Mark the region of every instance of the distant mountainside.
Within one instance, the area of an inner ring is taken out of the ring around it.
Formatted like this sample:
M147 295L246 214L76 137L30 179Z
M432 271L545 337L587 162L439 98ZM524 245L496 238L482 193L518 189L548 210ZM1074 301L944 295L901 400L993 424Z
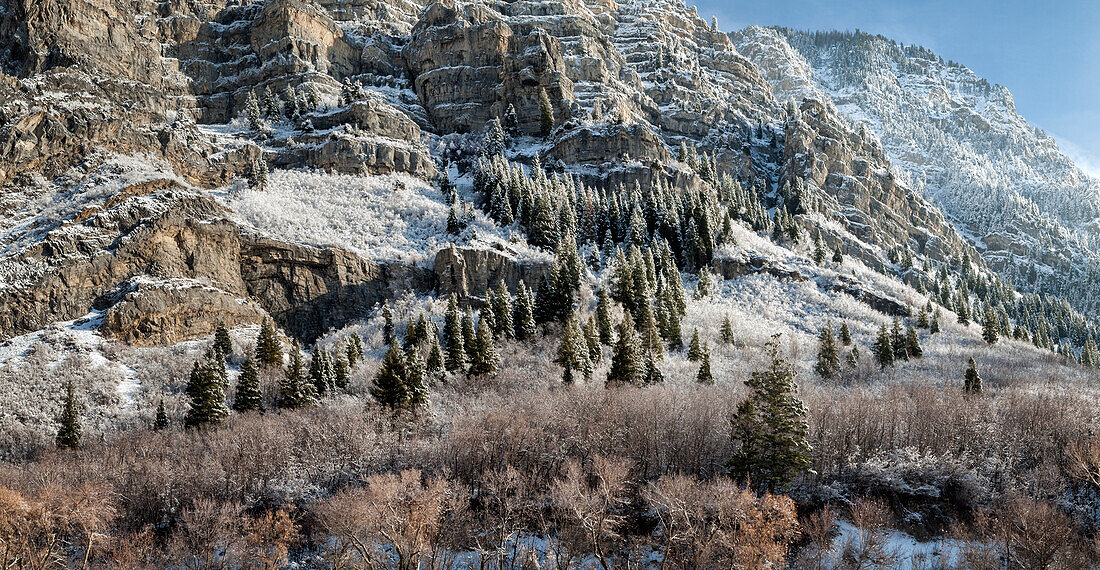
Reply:
M778 98L813 98L830 101L853 127L865 127L879 137L890 159L912 187L941 206L960 231L971 239L989 265L1025 291L1040 291L1068 298L1078 307L1095 313L1099 300L1097 254L1100 243L1100 180L1087 175L1059 150L1053 138L1018 115L1008 89L985 80L963 65L942 59L924 48L903 45L883 37L860 33L799 31L753 27L731 34L739 50L764 73Z

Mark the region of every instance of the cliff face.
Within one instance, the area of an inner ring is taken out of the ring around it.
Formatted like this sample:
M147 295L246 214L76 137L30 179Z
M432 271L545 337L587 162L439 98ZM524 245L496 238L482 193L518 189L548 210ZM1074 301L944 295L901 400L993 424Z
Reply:
M434 182L445 159L466 164L488 122L514 109L519 141L511 157L527 162L539 154L551 168L598 187L649 185L660 179L681 190L701 187L701 175L674 157L681 142L714 153L717 165L773 201L793 185L818 207L800 222L823 230L825 241L876 268L887 268L886 251L902 247L937 261L970 248L933 205L895 176L880 142L866 130L852 127L830 103L811 100L786 106L785 91L759 50L742 53L729 37L677 0L453 3L272 0L250 3L172 1L160 4L106 0L44 3L4 0L0 29L0 183L4 186L0 232L0 335L13 335L96 310L105 311L103 332L136 343L165 343L208 333L218 323L254 322L268 313L304 341L367 313L379 301L404 289L478 296L495 281L537 280L547 263L507 250L504 229L483 226L499 246L430 244L418 263L330 245L293 243L273 232L261 235L226 207L261 159L272 169L306 169L368 177L399 173ZM545 92L555 119L554 132L543 139L540 99ZM261 101L260 125L247 118L250 93Z

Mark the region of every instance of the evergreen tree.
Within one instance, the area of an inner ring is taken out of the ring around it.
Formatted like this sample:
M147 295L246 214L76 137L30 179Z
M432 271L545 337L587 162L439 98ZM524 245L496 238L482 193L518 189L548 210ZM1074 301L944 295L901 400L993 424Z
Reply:
M540 87L539 94L540 128L541 135L544 137L549 136L553 129L555 124L555 119L552 105L545 89Z
M494 317L494 332L498 337L505 338L513 338L515 328L513 320L513 315L512 306L509 293L506 285L503 279L497 282L496 288L490 295L490 303Z
M227 417L229 412L225 400L226 373L224 361L216 351L212 351L200 362L195 363L185 392L190 402L190 408L185 419L185 426L190 427L197 427L212 423L219 423Z
M281 368L283 365L283 358L282 347L276 332L273 321L269 318L265 318L261 326L256 349L258 358L261 364L270 367L276 367Z
M647 300L641 305L639 314L640 316L639 322L640 326L641 340L647 354L659 362L663 357L663 340L654 315L649 302Z
M826 380L830 380L836 377L840 369L840 363L839 356L835 340L833 335L831 323L827 323L819 335L819 349L817 357L817 362L814 369L817 374Z
M956 305L957 319L958 323L968 327L970 316L970 311L968 298L964 293L960 291L956 298Z
M699 273L695 295L696 300L702 299L710 295L712 291L712 283L709 271L705 267L699 271Z
M883 324L880 330L873 346L873 351L876 359L882 368L894 364L894 349L890 334L885 324Z
M163 399L163 398L159 400L154 423L154 430L161 431L170 427L170 421L167 415Z
M923 350L919 342L919 338L916 330L913 326L909 326L906 334L905 341L906 351L909 357L914 358L919 358L923 356Z
M985 341L991 345L995 344L998 340L998 336L999 324L991 304L987 303L985 309L982 320L983 329L982 336Z
M254 92L250 91L246 101L245 111L247 120L249 127L252 131L261 131L265 126L263 121L259 102Z
M393 314L387 302L382 308L382 315L384 320L383 327L383 340L385 345L393 345L396 341L396 336L395 327L393 319Z
M471 309L467 308L462 318L462 337L466 353L467 360L471 365L477 357L476 353L479 349L478 344L475 326L475 320Z
M263 115L270 119L278 119L279 115L279 106L277 98L273 89L269 85L265 87L262 105Z
M689 344L688 355L688 360L695 362L701 360L703 355L703 351L698 330L696 327L693 331L693 335Z
M599 335L600 343L610 346L613 341L613 326L611 321L610 308L610 303L606 289L601 288L597 294L596 317L596 325Z
M823 264L826 256L825 250L823 246L820 231L815 231L814 238L814 247L812 257L815 263L819 265Z
M452 294L449 299L444 324L444 335L446 347L444 364L447 371L458 372L463 370L467 361L461 318L459 314L456 295Z
M455 206L452 203L446 225L446 232L451 235L458 235L464 230L463 225L460 220Z
M940 315L938 310L933 317L929 327L930 333L934 335L940 332L940 328L939 319Z
M909 359L909 355L906 349L906 345L904 333L901 328L899 320L895 317L893 320L893 325L891 331L891 341L894 352L895 361Z
M1082 347L1081 364L1088 366L1095 367L1100 366L1100 347L1099 349L1096 342L1091 336L1087 338L1083 348Z
M666 324L664 336L667 339L670 350L678 350L683 348L682 335L683 337L682 329L681 316L674 306L675 302L671 297L666 295L663 301Z
M519 132L519 127L518 116L513 105L509 104L505 113L503 126L507 134L513 137L518 136Z
M839 339L842 346L848 346L852 344L852 339L850 330L846 321L842 323L842 325L839 334Z
M697 374L696 379L698 383L706 385L714 385L714 378L711 370L710 351L704 347L703 355L701 361L700 367Z
M618 327L618 336L612 356L611 367L606 382L608 388L626 384L637 384L644 373L643 364L639 348L639 342L634 329L633 319L628 310L624 314L623 320Z
M977 370L975 361L971 357L968 362L968 367L965 373L964 389L967 394L980 394L982 390L982 381Z
M838 264L842 264L844 258L842 253L839 247L834 250L832 257L832 262Z
M420 357L419 350L414 346L407 356L406 365L405 391L406 397L406 406L414 408L423 406L428 404L427 372L424 360Z
M489 121L482 146L482 150L486 155L491 156L504 155L506 141L504 131L499 120L494 118Z
M533 310L534 310L534 301L530 289L526 286L525 282L521 281L518 288L515 305L512 316L516 340L527 340L533 338L536 331L536 327Z
M335 382L329 373L329 367L326 363L326 353L319 347L315 347L313 354L310 360L308 375L309 380L318 395L322 396L331 391L334 387Z
M260 388L258 371L254 359L249 355L242 364L233 405L233 410L239 413L253 411L264 412L263 396Z
M363 352L362 340L358 333L353 332L347 340L346 355L349 369L354 369L359 360L362 358Z
M346 390L348 386L350 373L346 357L342 352L338 351L333 361L333 373L336 390Z
M849 367L853 368L857 367L859 362L860 356L857 346L853 345L851 349L847 354L846 359L846 363Z
M282 409L296 409L317 403L317 393L314 386L307 377L300 350L297 346L292 346L290 363L285 372L280 387L277 405Z
M266 186L268 179L268 167L266 161L261 155L251 163L249 173L249 183L251 188L262 191Z
M227 359L232 353L232 342L228 330L223 324L219 324L216 328L213 346L215 350L221 353Z
M394 410L402 408L406 405L409 397L406 388L406 363L404 353L397 347L391 345L383 359L379 370L374 379L374 385L370 389L371 396L380 404Z
M563 382L567 383L572 381L574 371L580 371L591 370L588 358L588 347L576 313L572 313L567 319L562 332L562 338L557 351L555 361L563 367Z
M56 447L64 449L74 449L80 447L82 436L82 426L73 382L69 380L66 385L66 394L62 411L58 419L59 427L55 439Z
M297 118L301 112L297 95L293 88L288 84L284 90L282 97L284 104L284 110L287 118Z
M731 321L727 312L720 330L720 337L723 342L730 345L734 344L736 340Z
M649 356L647 356L644 363L644 372L642 381L645 385L649 385L663 383L664 377L657 364L655 359Z
M475 350L471 355L471 362L469 374L474 376L481 375L492 374L496 372L498 368L498 360L490 324L485 322L484 318L478 323L475 341Z
M428 357L426 361L426 368L429 375L434 376L440 376L444 373L445 367L445 360L444 355L437 337L433 334L430 339L430 344Z
M922 307L918 315L917 324L918 328L927 328L930 326L929 315L929 311L927 306L922 306Z
M807 441L808 427L805 420L806 408L798 397L795 382L796 373L792 365L780 356L777 335L766 345L772 364L764 371L754 372L746 384L750 389L750 395L738 405L733 421L733 437L740 447L728 462L731 474L735 479L750 481L759 488L773 491L788 484L797 474L809 467L811 448Z
M602 344L600 341L599 336L594 318L590 318L585 325L584 330L585 341L588 351L588 358L593 368L601 361L603 353Z

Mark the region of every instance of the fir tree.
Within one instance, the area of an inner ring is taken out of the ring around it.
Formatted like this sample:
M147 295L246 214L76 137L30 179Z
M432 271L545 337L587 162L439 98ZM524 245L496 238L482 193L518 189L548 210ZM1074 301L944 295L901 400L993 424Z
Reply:
M406 363L404 353L397 347L391 345L383 359L380 368L374 379L374 384L370 389L371 396L380 404L394 410L402 408L406 405L409 396L406 389Z
M491 326L482 319L478 324L474 345L475 349L471 355L471 362L469 374L474 376L492 374L496 372L498 368L498 359L491 330Z
M170 427L170 421L167 414L163 398L159 400L154 422L154 430L161 431Z
M815 263L819 265L823 264L826 256L825 250L823 246L820 231L816 231L814 235L814 247L812 257Z
M185 392L189 399L190 407L184 422L187 427L197 427L213 423L219 423L227 417L229 412L225 400L225 381L226 377L224 360L214 350L204 358L202 362L195 363Z
M1099 349L1096 342L1090 335L1086 340L1082 349L1081 360L1081 364L1088 366L1095 367L1100 366L1100 347Z
M618 327L618 336L612 356L611 367L606 382L608 388L626 384L637 384L644 372L642 359L639 353L639 342L634 329L633 319L628 310L624 314L623 320Z
M928 306L922 306L917 319L917 326L920 328L927 328L930 326Z
M347 363L349 370L354 368L363 355L363 349L361 337L356 333L352 333L347 340L346 353Z
M859 362L860 356L857 346L853 345L850 351L847 352L846 359L846 364L851 368L856 368Z
M464 370L467 359L461 319L459 314L456 296L452 294L449 299L444 324L444 335L446 347L444 364L447 371L458 372Z
M382 315L384 320L383 325L383 341L385 345L393 345L396 341L396 336L395 327L393 319L393 314L387 302L382 308Z
M982 336L985 341L991 345L995 344L998 340L999 334L998 335L999 324L996 316L993 310L992 305L987 303L985 309L982 320L983 329Z
M264 116L270 119L278 119L279 115L279 106L277 98L273 89L269 85L265 87L262 106Z
M599 335L600 343L610 346L613 341L613 326L611 321L610 308L610 303L606 289L601 288L597 294L596 317L596 325Z
M698 383L706 385L713 385L714 379L711 369L710 355L710 351L704 348L703 355L701 361L700 367L696 376L696 379Z
M839 334L839 339L842 346L848 346L852 344L852 339L850 330L846 321L842 323L842 325Z
M534 308L534 301L530 289L526 286L525 282L521 281L517 290L517 294L512 316L515 336L517 340L527 340L534 337L536 330L536 326L533 312Z
M488 123L484 140L482 146L482 150L486 155L491 156L504 155L506 141L504 131L499 120L493 117Z
M73 382L69 380L66 385L66 394L62 411L58 419L59 427L55 439L56 447L64 449L74 449L80 447L82 436L82 428L79 410Z
M655 317L651 308L650 304L647 299L640 307L639 329L641 334L641 341L648 355L659 361L663 358L663 340L657 325Z
M876 359L882 368L893 364L895 357L894 349L890 334L885 324L883 324L880 330L873 346L873 351Z
M966 295L964 295L961 290L956 299L957 322L965 326L969 326L970 314L969 302Z
M490 295L490 302L494 316L494 332L498 337L505 338L513 338L515 329L513 318L512 306L509 293L506 285L503 279L498 282L494 291Z
M913 326L909 326L906 335L905 340L906 352L910 358L921 358L923 355L923 350L919 342L919 338L916 330Z
M261 326L256 348L258 358L261 364L270 367L276 367L281 368L283 365L283 358L282 347L276 332L273 321L269 318L265 318Z
M842 252L838 246L834 251L831 259L833 263L842 264L844 258Z
M307 377L299 348L295 345L291 350L290 363L284 373L284 377L280 385L280 390L277 404L280 409L295 409L315 404L317 400L317 393L314 386Z
M509 104L505 113L503 125L505 130L508 135L514 137L519 135L519 125L518 116L513 105Z
M540 87L539 94L540 128L541 135L544 137L549 136L553 129L555 124L555 119L552 105L545 89Z
M971 357L968 362L968 367L965 373L964 382L964 389L967 394L980 394L982 390L982 381L977 370L975 361Z
M720 337L723 342L730 345L734 344L736 340L731 321L727 312L724 318L724 321L720 330Z
M455 206L452 203L446 225L446 232L451 235L457 235L461 233L464 228L460 220Z
M836 377L840 369L840 363L839 356L835 340L833 335L831 323L827 323L825 327L821 330L819 337L819 348L817 358L817 362L814 369L817 374L826 380L830 380Z
M264 412L263 396L260 388L258 371L254 359L250 356L242 363L233 405L233 410L239 413L253 411Z
M940 315L938 309L936 313L933 317L929 328L930 334L936 334L940 332L940 328L939 319Z
M433 334L430 339L430 344L428 357L426 361L426 365L427 373L432 376L440 376L444 373L445 367L445 360L444 355L437 337Z
M471 309L467 308L462 318L461 325L463 343L466 350L467 361L472 364L477 357L476 353L478 349L478 342L476 336L475 322Z
M250 165L249 178L249 183L251 188L262 191L266 186L268 179L268 169L266 161L261 155L254 160Z
M688 355L688 359L691 361L696 362L702 359L703 355L703 350L699 335L699 331L696 327L693 331L692 339L689 344Z
M644 363L644 372L642 380L644 384L649 385L663 383L664 379L663 373L660 370L655 359L649 356L647 356Z
M346 390L348 386L350 374L349 367L346 357L342 352L338 351L333 361L333 373L336 390Z
M557 350L555 361L563 367L563 383L568 378L571 382L573 371L590 370L588 360L588 347L586 342L576 314L572 313L567 319L562 332L562 338Z
M730 474L736 479L751 482L759 488L773 491L788 484L796 475L809 467L811 448L807 441L808 427L805 420L806 408L798 397L795 382L796 373L792 365L780 356L777 335L766 345L772 364L764 371L754 372L746 384L751 390L750 395L738 405L733 421L733 438L740 446L729 462Z
M584 334L588 352L588 358L594 367L599 363L602 358L603 353L602 344L600 341L599 335L594 318L590 318L587 322L584 328Z
M250 91L246 101L245 111L247 120L249 127L252 131L261 131L265 126L263 121L259 102L254 92Z
M406 406L414 408L423 406L428 404L427 372L424 360L420 357L419 350L414 346L406 358L406 373L405 384Z
M221 353L227 359L232 353L232 342L228 330L223 324L219 324L216 328L213 346L215 350Z
M334 379L330 377L328 367L325 361L326 356L324 352L320 347L316 347L310 360L308 375L309 380L318 395L322 396L326 394L334 388Z

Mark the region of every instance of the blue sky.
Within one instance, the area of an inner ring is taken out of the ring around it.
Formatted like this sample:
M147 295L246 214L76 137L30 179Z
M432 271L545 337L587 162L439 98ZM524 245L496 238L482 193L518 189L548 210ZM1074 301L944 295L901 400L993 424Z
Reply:
M960 62L991 81L1006 86L1014 96L1019 114L1057 138L1064 151L1093 173L1100 173L1100 1L1066 0L1001 1L935 0L900 1L884 0L695 0L702 17L717 16L721 30L736 30L751 24L776 25L812 30L859 30L883 35L904 43L923 45L944 58Z

